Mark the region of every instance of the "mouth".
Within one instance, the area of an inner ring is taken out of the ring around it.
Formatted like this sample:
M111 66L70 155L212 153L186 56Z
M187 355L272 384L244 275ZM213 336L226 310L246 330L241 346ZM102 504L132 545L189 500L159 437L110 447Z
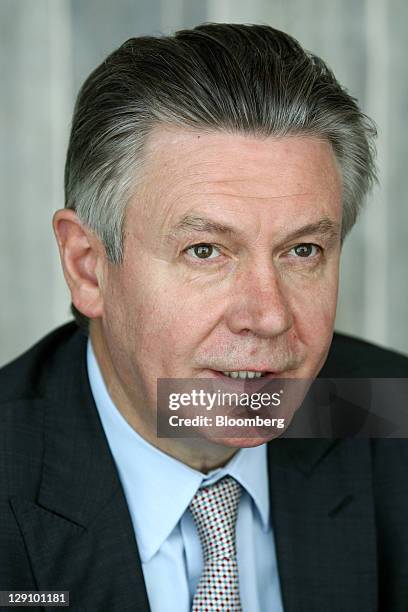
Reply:
M226 379L226 378L231 379L242 381L243 380L252 380L267 379L276 378L282 375L282 372L274 372L266 370L242 370L226 371L210 370L215 376Z

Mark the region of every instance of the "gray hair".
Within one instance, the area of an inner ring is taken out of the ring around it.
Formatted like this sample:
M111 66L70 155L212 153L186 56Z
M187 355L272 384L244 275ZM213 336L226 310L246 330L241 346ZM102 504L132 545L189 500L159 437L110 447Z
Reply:
M190 30L179 31L173 36L132 38L111 54L86 80L76 101L65 171L66 207L75 210L80 220L98 235L104 245L110 263L121 264L123 256L124 222L127 204L142 177L143 151L148 136L154 126L162 124L212 131L249 134L261 137L305 134L326 139L331 143L342 174L343 192L342 240L354 225L367 193L376 178L374 141L376 130L373 122L361 112L356 101L338 82L331 71L320 58L304 50L296 40L287 34L265 25L205 24ZM77 321L82 318L74 308Z

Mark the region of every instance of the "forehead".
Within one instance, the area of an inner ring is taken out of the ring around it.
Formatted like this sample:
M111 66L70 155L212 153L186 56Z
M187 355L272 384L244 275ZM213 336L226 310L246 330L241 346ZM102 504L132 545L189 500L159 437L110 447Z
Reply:
M136 197L139 215L142 211L151 219L160 219L163 224L169 223L179 215L202 208L208 209L227 208L231 211L242 212L243 207L252 212L265 208L278 207L281 202L289 209L293 205L303 208L321 203L326 208L325 213L340 202L341 188L341 176L331 145L326 141L312 136L258 137L249 135L181 129L159 126L152 131L147 142L142 185L143 197Z

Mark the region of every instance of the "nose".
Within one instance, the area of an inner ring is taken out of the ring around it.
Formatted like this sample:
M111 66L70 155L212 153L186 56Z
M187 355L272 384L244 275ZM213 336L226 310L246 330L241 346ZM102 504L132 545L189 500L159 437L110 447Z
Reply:
M248 267L246 271L241 271L235 282L226 316L228 328L235 334L246 334L250 333L265 338L277 337L288 331L293 326L293 319L284 284L278 272L270 261L268 264Z

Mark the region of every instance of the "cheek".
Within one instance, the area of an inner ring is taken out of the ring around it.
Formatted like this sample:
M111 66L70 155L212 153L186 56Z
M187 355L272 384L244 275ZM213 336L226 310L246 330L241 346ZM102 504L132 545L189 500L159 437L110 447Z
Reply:
M292 287L290 301L296 331L302 341L317 352L324 351L331 341L336 311L338 288L338 268L334 265L321 277Z
M165 365L171 359L174 363L191 354L211 326L213 308L208 308L206 293L188 284L175 282L162 265L150 267L146 265L135 269L124 268L119 276L113 281L106 310L106 318L115 336L120 336L121 344L127 348L127 352L132 352L140 367L147 364L156 370L160 362Z

